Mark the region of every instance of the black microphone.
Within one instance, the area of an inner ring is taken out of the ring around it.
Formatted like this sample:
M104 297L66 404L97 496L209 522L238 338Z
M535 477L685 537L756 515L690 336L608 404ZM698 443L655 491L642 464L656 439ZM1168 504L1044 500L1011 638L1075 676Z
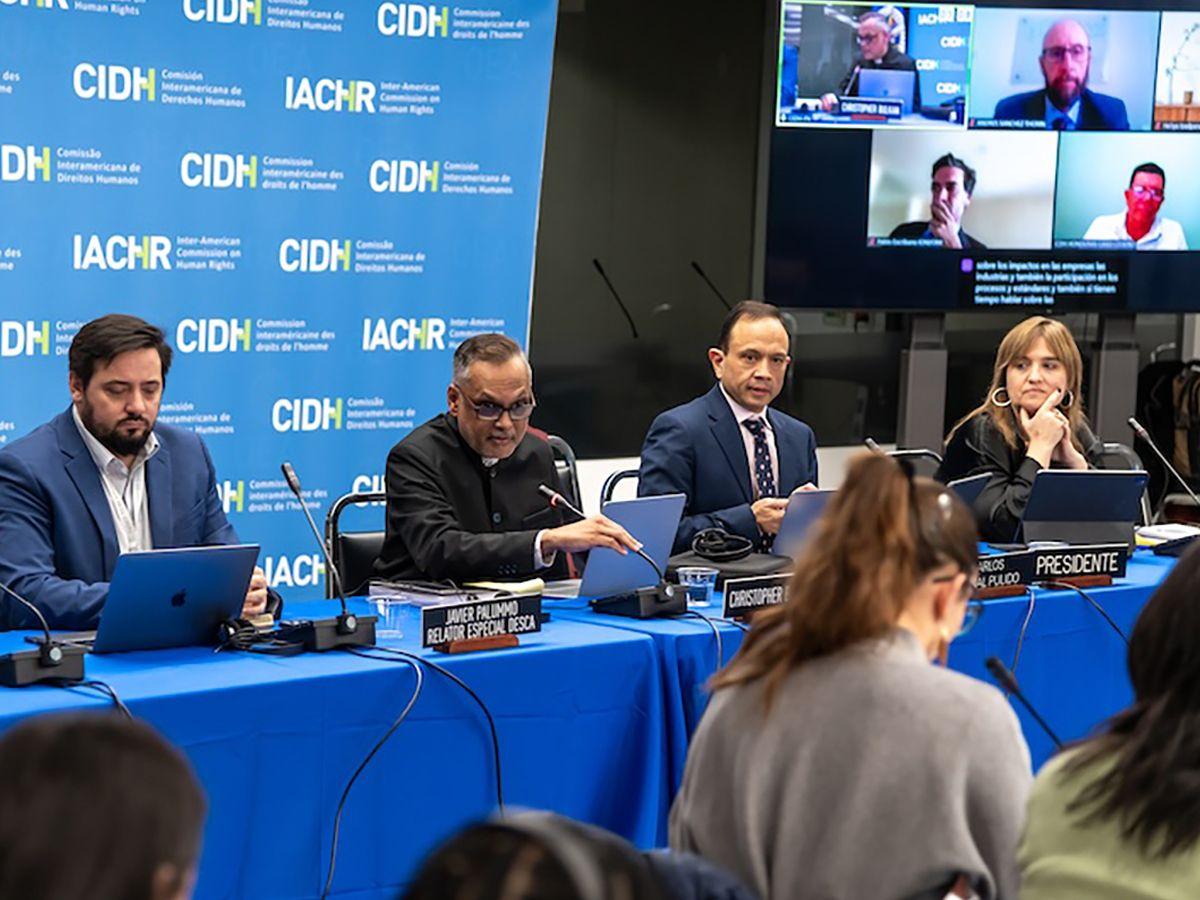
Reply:
M690 264L692 268L707 285L725 307L727 311L731 311L732 307L720 290L716 286L697 262L693 260Z
M43 614L35 605L10 588L7 584L0 582L0 590L32 612L44 631L37 651L15 651L0 658L0 684L11 687L19 687L45 680L81 680L84 676L83 648L77 645L66 645L54 639Z
M660 566L639 546L633 551L651 566L657 575L658 583L653 587L639 588L631 593L618 594L612 597L593 599L592 605L597 611L640 618L686 612L686 605L684 601L687 592L678 586L668 583ZM559 492L541 483L537 490L546 498L552 508L564 507L582 520L587 517Z
M1148 444L1169 471L1188 494L1196 505L1200 508L1200 499L1190 486L1160 450L1146 428L1140 424L1136 418L1131 416L1126 420L1138 437Z
M280 624L291 639L304 643L306 649L322 651L341 646L374 646L376 616L368 615L359 617L348 610L340 575L333 563L327 546L321 536L303 498L300 481L290 462L284 461L281 465L281 470L288 486L297 499L312 532L323 554L328 573L331 578L341 604L341 613L338 617Z
M621 299L619 295L598 259L593 258L592 263L596 270L602 278L607 286L609 291L628 321L633 337L638 340L639 335L633 319L629 311Z
M1057 748L1061 750L1063 746L1062 742L1053 731L1042 717L1029 702L1021 690L1014 675L998 657L992 656L985 660L986 668L999 685L1006 691L1016 697L1051 739Z

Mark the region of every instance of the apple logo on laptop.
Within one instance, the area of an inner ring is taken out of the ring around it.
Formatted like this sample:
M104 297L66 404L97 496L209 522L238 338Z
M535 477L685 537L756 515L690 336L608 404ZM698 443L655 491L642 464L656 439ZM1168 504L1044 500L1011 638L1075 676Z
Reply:
M171 597L170 602L173 607L181 607L185 604L186 594L186 589L182 589Z

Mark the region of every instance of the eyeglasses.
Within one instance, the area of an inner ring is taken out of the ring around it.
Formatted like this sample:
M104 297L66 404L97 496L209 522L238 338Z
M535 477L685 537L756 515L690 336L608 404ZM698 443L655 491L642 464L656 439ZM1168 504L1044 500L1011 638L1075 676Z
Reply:
M972 599L968 600L963 622L956 637L960 637L971 631L983 613L984 607L982 601ZM976 593L981 587L980 583L977 579L969 579L966 583L968 598ZM944 583L952 581L961 573L948 574L950 575L937 576L930 580L934 583Z
M496 420L506 412L514 422L529 419L536 405L536 401L532 399L520 400L508 406L504 406L490 401L474 401L460 390L459 393L462 398L473 410L478 417L485 420Z
M880 38L885 36L884 32L878 31L863 35L863 34L856 35L856 40L858 44L862 45L871 43Z
M1156 200L1161 200L1164 195L1163 191L1146 187L1141 185L1131 186L1130 190L1136 195L1140 197L1149 197Z
M1090 51L1090 46L1079 44L1066 46L1055 46L1043 48L1042 56L1055 63L1062 63L1068 56L1074 61L1082 61Z

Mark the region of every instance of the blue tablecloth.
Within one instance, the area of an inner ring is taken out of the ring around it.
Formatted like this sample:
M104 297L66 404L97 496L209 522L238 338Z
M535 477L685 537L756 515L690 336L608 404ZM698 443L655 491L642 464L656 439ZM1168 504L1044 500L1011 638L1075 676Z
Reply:
M1132 701L1132 692L1126 672L1126 648L1121 638L1086 600L1074 591L1035 589L1034 609L1015 674L1023 692L1064 742L1079 739ZM975 629L952 644L949 660L952 668L990 682L983 660L994 654L1011 667L1020 630L1030 602L1027 595L985 601L985 611ZM1126 578L1109 587L1086 589L1128 635L1141 608L1175 562L1171 558L1157 557L1143 550L1131 556ZM1053 743L1015 699L1013 703L1030 747L1035 770L1054 753Z
M278 658L190 649L87 658L88 676L110 682L136 715L151 723L189 756L207 792L210 806L196 897L315 897L323 884L336 802L354 768L400 712L412 691L415 677L407 665L362 659L342 652ZM506 805L553 809L616 831L647 847L658 842L669 789L664 763L663 694L655 645L649 636L556 619L539 634L524 636L521 649L452 656L427 654L471 685L491 708L500 736ZM423 695L409 717L355 785L344 814L334 891L340 897L391 897L433 845L494 807L494 771L487 723L466 693L435 673L427 673ZM0 730L35 712L106 705L85 690L35 687L18 690L0 688ZM416 610L398 646L417 649ZM0 634L0 653L22 644L20 634Z

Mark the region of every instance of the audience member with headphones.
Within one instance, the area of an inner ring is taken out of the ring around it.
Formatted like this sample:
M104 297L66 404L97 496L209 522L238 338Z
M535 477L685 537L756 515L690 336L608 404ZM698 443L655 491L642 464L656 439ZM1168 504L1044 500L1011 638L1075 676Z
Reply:
M977 567L977 536L971 512L952 492L928 478L916 478L889 457L866 453L852 460L843 486L815 527L816 533L797 562L786 603L760 614L737 657L713 679L714 696L696 733L670 823L670 846L702 855L740 876L764 898L938 898L967 887L984 899L1016 897L1016 849L1031 777L1029 753L1014 713L996 688L929 662L945 662L949 644L963 629Z

